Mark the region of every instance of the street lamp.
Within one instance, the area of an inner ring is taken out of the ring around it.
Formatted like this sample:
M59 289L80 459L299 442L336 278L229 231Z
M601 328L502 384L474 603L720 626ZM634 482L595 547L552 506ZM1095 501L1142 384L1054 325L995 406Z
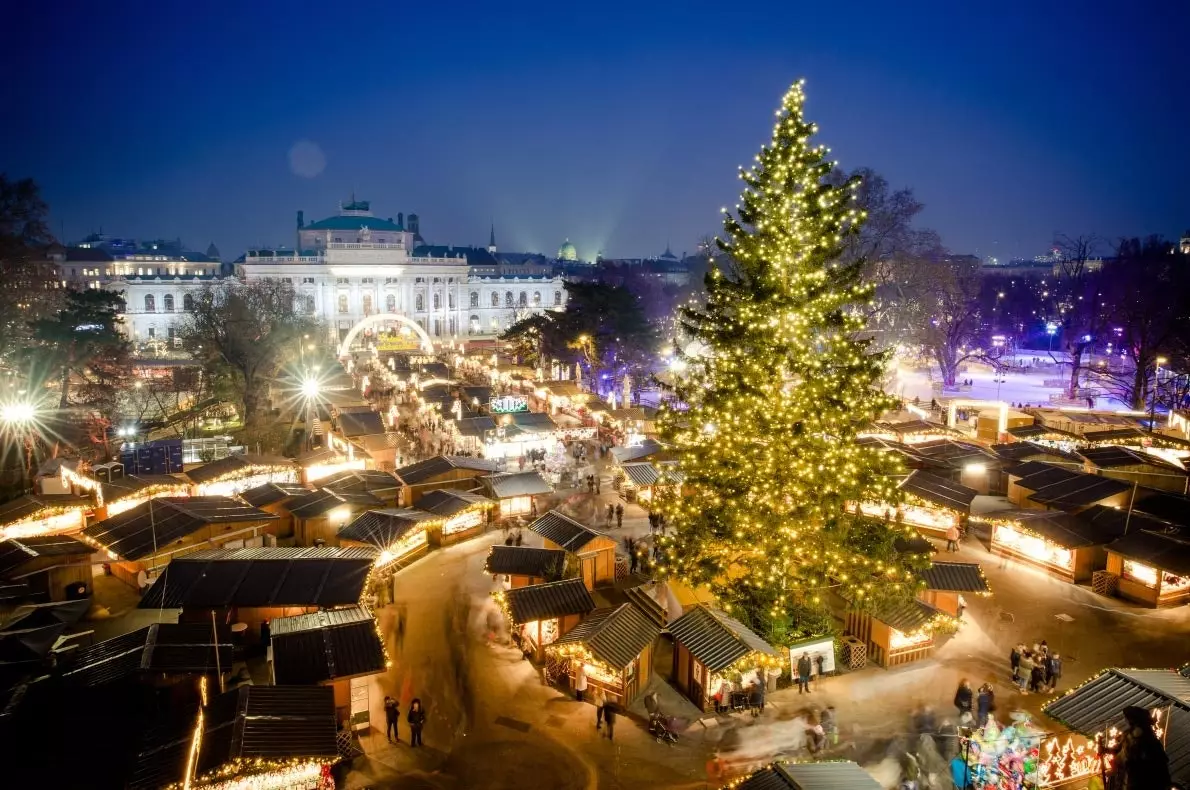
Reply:
M18 425L23 426L33 421L36 415L36 410L34 406L27 402L16 402L6 404L0 408L0 420L9 425Z

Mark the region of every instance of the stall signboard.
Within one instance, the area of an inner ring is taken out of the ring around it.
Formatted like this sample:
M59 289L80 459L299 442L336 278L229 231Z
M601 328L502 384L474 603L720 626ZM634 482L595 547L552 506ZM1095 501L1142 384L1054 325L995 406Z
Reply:
M489 411L494 414L508 414L526 412L529 410L527 399L519 396L506 395L501 397L491 398L489 402Z
M385 352L416 351L422 347L419 338L415 335L390 334L379 337L376 342L376 351Z
M789 647L790 657L790 666L796 670L797 662L801 657L803 653L807 653L811 659L812 675L835 673L835 649L833 636L805 640L795 643Z

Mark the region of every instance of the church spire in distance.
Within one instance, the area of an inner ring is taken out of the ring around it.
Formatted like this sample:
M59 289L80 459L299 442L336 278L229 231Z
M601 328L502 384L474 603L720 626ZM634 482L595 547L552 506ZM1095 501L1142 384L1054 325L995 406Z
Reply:
M494 225L494 220L491 225L490 235L488 248L488 252L493 254L497 251L495 234Z

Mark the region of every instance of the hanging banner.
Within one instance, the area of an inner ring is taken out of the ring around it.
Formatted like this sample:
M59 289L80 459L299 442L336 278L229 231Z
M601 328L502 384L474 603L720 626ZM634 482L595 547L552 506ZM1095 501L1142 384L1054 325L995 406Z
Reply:
M489 399L489 411L493 414L506 414L526 412L529 410L527 398L508 395Z

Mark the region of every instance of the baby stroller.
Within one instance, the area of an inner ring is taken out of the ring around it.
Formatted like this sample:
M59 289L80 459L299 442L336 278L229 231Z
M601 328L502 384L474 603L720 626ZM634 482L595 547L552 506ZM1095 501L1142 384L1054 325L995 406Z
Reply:
M671 744L676 743L678 736L673 730L669 722L660 712L650 713L648 727L648 732L660 743L666 743Z

